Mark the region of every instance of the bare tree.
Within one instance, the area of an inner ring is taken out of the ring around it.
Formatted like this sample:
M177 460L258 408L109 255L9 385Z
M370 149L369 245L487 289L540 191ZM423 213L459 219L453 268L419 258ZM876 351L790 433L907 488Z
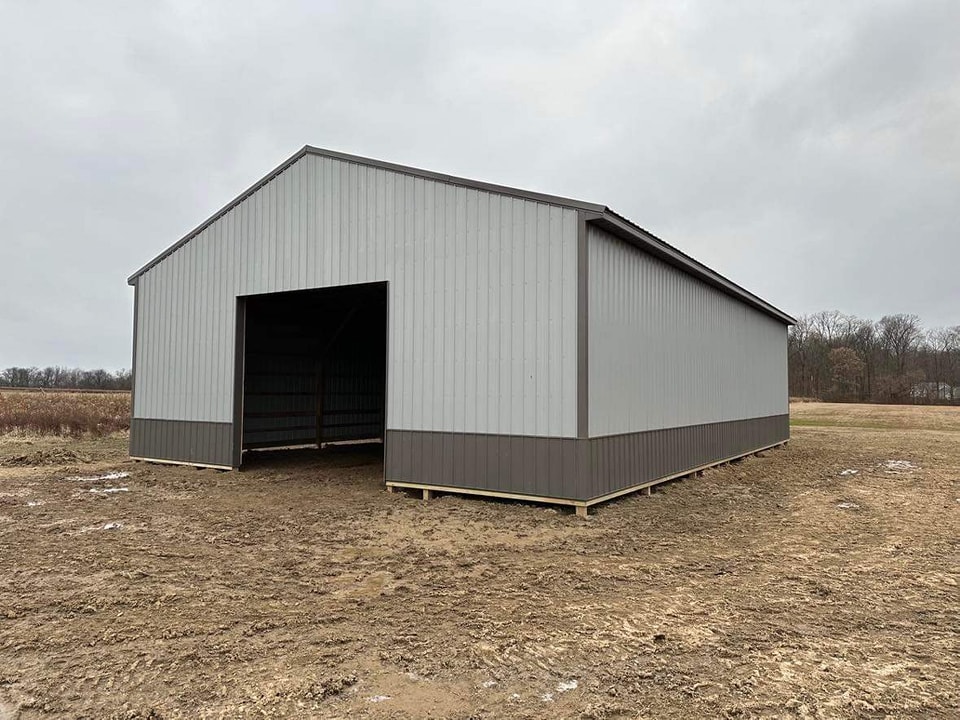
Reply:
M789 334L788 354L790 394L794 396L885 402L960 402L960 326L924 331L917 316L906 314L887 315L877 322L834 311L821 312L800 318Z
M132 372L124 369L113 372L102 369L88 370L51 366L42 369L36 368L11 367L0 371L0 386L23 388L99 389L104 390L130 390L132 382Z
M885 347L895 358L898 373L902 375L906 369L906 359L908 354L917 344L922 334L919 318L915 315L899 314L882 317L878 324L881 339Z
M856 351L848 347L839 347L831 350L829 354L833 380L833 395L836 400L853 400L860 399L860 389L864 371L864 363Z

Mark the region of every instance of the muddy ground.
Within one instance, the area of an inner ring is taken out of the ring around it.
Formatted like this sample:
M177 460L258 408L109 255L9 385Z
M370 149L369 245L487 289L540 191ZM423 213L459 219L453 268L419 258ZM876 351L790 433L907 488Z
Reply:
M789 447L603 506L585 522L564 509L445 496L429 502L383 491L377 450L363 447L259 456L243 473L133 463L125 458L124 437L80 441L0 437L0 718L169 718L300 717L436 718L959 717L960 692L960 409L924 409L897 421L898 409L817 405L799 405Z

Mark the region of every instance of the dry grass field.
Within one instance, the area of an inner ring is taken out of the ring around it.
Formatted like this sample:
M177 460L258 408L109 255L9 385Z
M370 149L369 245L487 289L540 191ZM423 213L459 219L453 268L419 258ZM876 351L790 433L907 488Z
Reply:
M787 448L607 504L586 520L542 506L444 496L430 502L382 490L380 457L370 446L258 455L242 473L134 463L125 458L124 434L73 439L19 434L0 437L0 718L472 718L958 718L960 706L960 409L804 404L794 407L793 439Z
M22 434L64 435L76 438L85 435L101 436L129 428L130 408L130 393L123 392L109 393L73 392L53 391L47 392L8 390L0 390L0 433L18 432Z

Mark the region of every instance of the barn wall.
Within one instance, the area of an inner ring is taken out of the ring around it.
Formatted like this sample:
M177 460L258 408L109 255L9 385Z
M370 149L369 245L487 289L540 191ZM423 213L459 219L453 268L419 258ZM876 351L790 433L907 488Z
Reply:
M232 467L232 424L227 423L160 420L156 419L133 418L131 422L130 447L131 457L192 463L222 467Z
M765 417L664 429L587 439L520 437L471 434L388 431L384 472L388 481L457 487L462 489L586 501L745 454L783 442L789 435L789 418L785 415Z
M589 437L597 437L786 415L788 411L787 374L787 326L598 228L588 226L589 299L588 304L588 412Z
M232 418L236 296L387 280L389 310L387 426L394 429L559 437L576 435L577 211L421 178L308 153L138 278L135 418L230 423Z

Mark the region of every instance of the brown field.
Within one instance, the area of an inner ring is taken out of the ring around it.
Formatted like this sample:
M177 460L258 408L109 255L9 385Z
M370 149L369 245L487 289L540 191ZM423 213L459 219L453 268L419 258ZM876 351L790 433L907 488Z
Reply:
M101 436L130 428L130 392L107 393L22 390L2 389L0 393L0 433L18 432L23 434L62 435L76 438L86 435Z
M380 459L371 447L260 454L242 474L127 461L122 433L98 438L0 437L0 488L0 718L232 718L236 717L403 718L958 718L960 707L960 409L803 404L792 408L797 425L787 448L602 506L587 520L543 506L446 497L428 502L382 490Z
M960 431L960 407L937 407L913 405L883 405L832 403L804 403L791 406L792 422L793 426L852 427L895 430L939 430L956 432Z

